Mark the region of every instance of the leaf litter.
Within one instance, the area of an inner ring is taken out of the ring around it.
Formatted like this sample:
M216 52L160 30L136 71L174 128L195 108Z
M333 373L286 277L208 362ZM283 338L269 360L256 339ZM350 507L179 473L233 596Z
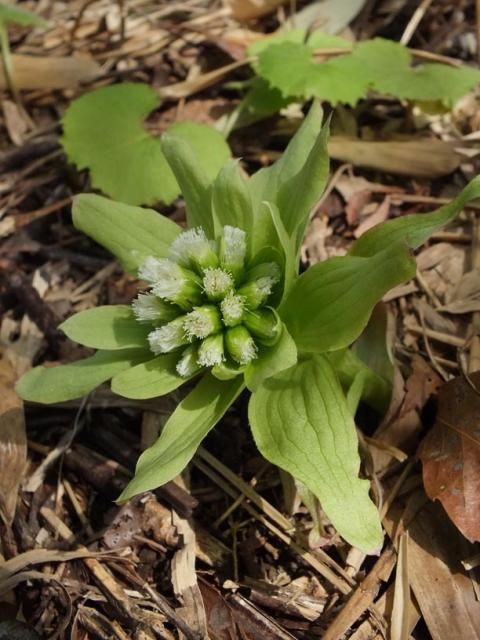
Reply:
M0 228L8 229L0 246L1 371L0 456L7 455L8 465L0 461L1 565L2 606L10 620L22 619L42 637L103 638L226 638L400 638L477 638L480 620L476 569L462 565L477 551L467 540L478 540L476 505L478 397L473 389L477 375L463 373L478 310L478 266L469 259L474 230L470 213L464 214L419 252L419 278L387 303L395 325L390 346L395 355L394 390L389 411L382 422L362 406L356 421L366 434L365 470L372 476L389 538L379 559L356 558L323 517L322 546L308 547L315 521L302 504L291 517L284 507L278 472L258 457L246 432L242 399L200 450L182 483L171 483L129 505L129 512L113 503L130 478L141 443L148 440L148 412L160 426L179 395L142 402L119 399L103 388L89 396L84 409L75 401L47 409L30 404L25 411L11 393L11 379L42 358L64 362L89 353L64 341L54 327L75 311L109 303L127 304L135 291L135 281L118 270L106 254L72 229L68 209L72 195L91 189L90 176L69 169L60 147L60 119L73 97L120 80L149 84L155 89L159 104L147 126L155 135L167 129L184 107L189 118L212 124L216 110L235 109L242 98L227 81L245 81L245 52L250 41L280 27L289 17L289 2L226 2L227 13L206 2L134 4L125 11L109 2L84 3L76 0L50 9L47 28L11 29L14 68L24 107L35 124L18 135L4 110L1 120ZM338 115L330 150L334 158L351 164L342 188L333 186L318 207L302 252L314 262L346 252L352 239L360 235L372 218L427 211L450 199L479 170L477 157L451 151L463 147L475 152L476 142L463 140L478 129L478 97L472 92L452 114L434 106L418 115L415 107L371 95L360 106ZM459 2L460 22L449 1L432 2L411 35L409 46L476 64L472 38L473 1ZM234 156L254 167L271 162L299 124L293 111L232 132L229 141ZM382 36L399 41L414 15L412 3L365 3L346 36L360 38ZM299 3L297 27L316 28L309 16L322 4L324 25L346 22L335 3ZM167 194L168 211L176 222L184 219L183 205ZM43 480L32 493L22 488L41 466ZM236 30L234 62L222 45ZM83 426L65 451L79 411ZM61 451L57 461L42 468L42 462L55 450ZM352 202L353 194L365 190L370 196ZM28 460L22 426L25 418L28 437ZM427 494L422 490L420 455ZM438 365L450 381L443 385ZM34 2L24 2L25 8L36 11Z

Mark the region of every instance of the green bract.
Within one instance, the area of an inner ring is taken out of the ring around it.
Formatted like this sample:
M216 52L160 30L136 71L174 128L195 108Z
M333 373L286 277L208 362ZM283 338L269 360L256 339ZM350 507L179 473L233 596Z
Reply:
M135 273L143 283L132 305L107 306L78 313L60 326L71 339L98 350L95 355L80 362L53 368L36 367L20 380L16 389L24 399L39 402L60 402L84 395L109 378L114 392L129 398L144 399L169 393L187 381L197 378L196 384L174 410L157 442L140 456L135 476L120 497L121 501L173 479L189 463L198 446L245 388L250 391L249 418L257 446L265 457L294 476L320 500L333 525L348 542L367 552L376 551L383 541L378 511L370 498L368 481L359 478L360 462L354 416L359 397L381 411L388 401L390 368L381 354L381 366L374 371L367 365L377 359L365 357L365 339L358 340L366 328L375 305L388 290L415 275L415 260L410 252L453 217L470 200L480 196L480 179L474 179L452 203L430 214L402 217L375 227L360 238L346 256L330 259L299 274L299 251L311 211L321 195L328 177L327 129L321 126L321 109L315 102L300 129L276 163L247 179L236 161L229 161L212 181L186 140L171 135L163 136L162 149L186 202L188 231L155 211L117 203L93 194L76 197L73 212L74 224L113 253L130 273Z

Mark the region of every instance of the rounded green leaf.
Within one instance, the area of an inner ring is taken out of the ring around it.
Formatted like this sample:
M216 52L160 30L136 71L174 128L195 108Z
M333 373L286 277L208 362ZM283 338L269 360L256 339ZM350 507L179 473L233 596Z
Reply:
M45 404L63 402L84 396L101 384L120 372L133 366L148 357L145 350L124 350L122 351L99 351L91 357L75 362L54 367L35 367L22 376L16 386L17 393L23 400Z
M356 429L340 385L333 369L325 357L317 356L304 361L264 381L252 395L249 405L249 418L256 443L260 451L269 461L290 473L304 484L320 500L322 507L340 534L351 544L368 553L377 551L383 542L379 515L375 506L369 497L369 482L358 478L360 462Z
M62 323L59 327L71 340L92 348L113 350L140 347L148 348L147 336L152 326L141 324L135 319L131 306L127 305L107 305L79 312Z
M155 211L121 203L93 194L82 194L75 197L72 210L73 221L76 228L82 231L111 252L128 272L137 275L138 268L142 265L148 256L163 257L167 255L170 249L170 244L182 230L179 226L168 218Z

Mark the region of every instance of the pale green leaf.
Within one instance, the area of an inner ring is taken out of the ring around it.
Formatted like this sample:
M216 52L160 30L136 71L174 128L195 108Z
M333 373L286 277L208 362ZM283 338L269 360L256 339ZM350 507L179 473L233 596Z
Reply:
M280 31L252 42L247 48L249 56L257 56L274 44L280 44L284 42L290 42L303 44L308 41L309 46L315 49L335 49L351 46L351 41L333 34L325 33L318 31L314 31L309 35L305 29L299 28L284 31Z
M123 83L97 89L73 101L63 117L64 134L62 142L69 159L80 169L90 169L92 185L117 200L131 204L153 204L159 201L170 203L179 195L180 190L174 175L162 151L160 139L150 134L144 126L144 121L148 114L159 106L160 100L158 93L147 85L139 83ZM186 140L201 160L207 175L214 177L229 155L228 145L217 131L204 124L185 122L172 125L169 130L178 138Z
M478 176L468 184L456 198L449 203L430 213L408 215L387 221L372 228L360 237L352 246L349 252L350 256L372 256L399 241L405 242L413 249L418 248L434 233L456 217L467 203L480 197L480 177Z
M125 501L137 494L154 489L175 478L186 466L192 458L201 442L225 413L244 388L243 380L239 377L226 381L220 381L208 373L200 381L191 393L182 400L168 420L158 440L139 457L134 477L119 498L120 502Z
M47 404L63 402L84 396L101 384L111 378L116 374L135 365L149 357L147 351L134 349L119 351L99 351L91 357L75 362L54 367L35 367L22 376L16 385L16 391L21 398L28 401Z
M319 353L338 350L351 344L365 328L375 305L388 290L412 278L416 274L415 261L403 244L394 244L381 252L369 258L360 258L352 256L336 257L315 265L306 271L295 283L280 312L281 316L300 350Z
M10 23L28 27L29 26L47 26L48 22L39 16L20 7L9 4L0 3L0 20L6 23Z
M253 207L251 195L249 189L249 182L242 172L240 167L238 161L230 160L220 171L212 187L212 207L215 221L219 228L216 233L219 233L222 227L226 225L230 225L244 230L248 232L250 239L253 229Z
M152 327L147 325L141 324L135 319L131 306L127 305L106 305L82 311L72 316L62 323L59 327L70 339L83 345L97 349L114 350L138 347L143 348L148 348L147 336Z
M267 379L252 395L249 406L249 417L256 443L261 453L270 461L290 473L318 497L325 512L341 535L351 544L366 552L375 552L382 545L382 534L378 512L368 495L369 481L359 479L360 460L355 425L336 375L326 358L318 356L303 361L295 366Z
M209 236L213 236L213 219L211 205L211 186L221 168L227 161L230 155L228 146L220 133L203 125L192 123L180 123L170 128L167 134L162 136L162 149L175 176L186 204L187 219L189 227L203 227ZM209 136L204 135L198 129L203 126L209 130Z
M162 396L173 391L186 382L189 378L179 376L175 368L179 358L179 353L170 353L153 358L139 364L114 376L112 380L111 387L113 392L124 397L134 399L145 399Z
M258 358L251 363L247 368L245 372L245 382L250 391L255 391L264 380L296 364L297 360L297 349L295 343L285 327L283 327L279 341L272 347L260 351Z
M153 210L141 208L112 201L106 198L92 194L82 194L75 197L72 211L74 226L103 246L116 256L127 271L136 275L139 268L148 256L162 257L168 254L171 243L182 230L177 224Z

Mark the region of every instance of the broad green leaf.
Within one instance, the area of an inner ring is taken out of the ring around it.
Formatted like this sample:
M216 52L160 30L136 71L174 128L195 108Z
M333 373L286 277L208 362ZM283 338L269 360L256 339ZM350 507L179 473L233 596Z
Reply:
M220 381L208 373L200 381L190 394L184 398L170 417L157 441L140 456L134 477L119 498L120 503L138 494L158 487L171 480L183 470L192 458L201 442L209 432L222 417L244 388L243 380L239 377L226 381Z
M131 349L122 351L99 351L91 357L75 362L54 367L35 367L22 376L15 387L18 394L23 400L45 404L63 402L84 396L101 384L111 378L116 374L135 365L149 357L146 350Z
M153 358L139 364L114 376L111 383L112 392L124 397L134 399L146 399L161 396L171 392L189 380L178 375L175 368L179 358L179 353L171 353Z
M229 149L221 134L210 128L211 136L199 136L198 127L203 126L193 123L179 123L170 129L162 138L162 149L175 176L186 204L187 219L189 227L196 227L201 226L212 238L214 230L211 203L211 186L221 168L227 161L230 155Z
M297 349L295 343L285 327L283 327L281 336L279 340L273 347L260 351L258 358L251 363L247 368L245 372L245 381L247 386L250 391L255 391L264 380L284 370L293 366L297 361Z
M243 174L237 160L230 160L219 173L212 187L212 206L215 222L218 226L217 233L219 236L222 226L229 225L240 228L248 232L249 237L253 234L254 230L253 225L253 207L251 195L249 189L249 182Z
M319 353L338 350L350 345L360 334L367 324L374 306L389 289L412 278L415 274L415 261L404 245L398 243L369 258L360 258L352 256L336 257L315 265L306 271L295 283L281 310L280 314L297 345L300 351L315 352Z
M271 88L279 90L285 98L307 98L316 97L334 104L341 102L354 105L371 90L405 99L420 101L441 101L451 104L480 83L480 71L471 67L453 67L435 63L412 67L412 55L408 49L399 43L380 38L360 42L353 46L351 51L322 61L315 60L314 53L316 48L337 48L333 42L320 47L310 38L306 43L298 38L282 41L272 41L269 46L264 45L254 66L260 76L270 83Z
M352 350L358 357L363 362L373 371L390 384L393 382L394 370L393 357L392 353L394 337L392 331L389 331L389 321L391 314L386 303L380 302L375 307L369 322L366 327L353 346Z
M152 327L140 324L135 318L131 306L127 305L106 305L80 312L67 319L59 327L70 339L83 345L98 349L112 350L138 347L143 348L148 348L147 336Z
M17 24L23 26L47 26L48 22L39 16L31 12L13 5L9 4L0 3L0 20L7 23Z
M74 226L110 251L121 263L128 272L136 275L139 268L148 256L162 257L168 254L171 243L182 230L177 224L155 211L112 201L106 198L92 194L82 194L75 197L72 211Z
M160 139L149 133L143 124L146 116L160 105L159 94L147 85L139 83L123 83L97 89L73 101L63 117L64 134L62 142L69 159L80 169L90 169L92 185L117 200L131 204L153 204L160 201L171 203L179 194L180 190L174 175L162 151ZM187 142L200 158L207 174L214 177L229 155L228 146L220 134L209 126L202 124L185 122L175 124L168 130Z
M384 414L388 407L391 395L392 386L390 382L374 371L363 362L360 359L351 349L344 349L327 354L328 359L334 368L344 389L348 390L358 377L362 379L362 388L361 397L365 402L380 413Z
M344 38L332 34L315 31L309 35L305 29L297 28L286 31L281 31L260 39L254 41L247 48L249 56L257 56L274 44L280 44L284 42L290 42L303 44L308 41L309 46L315 49L324 49L346 47L351 46L351 42Z
M382 545L382 534L378 512L368 495L369 481L359 479L360 460L355 425L336 375L326 358L317 355L266 380L252 395L249 406L249 418L256 443L261 453L271 462L290 473L318 497L324 510L340 534L351 544L366 552L374 552Z
M361 236L351 247L348 255L369 257L400 241L407 243L410 248L415 249L422 245L431 235L455 218L466 204L480 197L480 177L478 176L468 184L456 198L449 203L430 213L406 215L380 224L374 227Z
M284 289L282 297L288 294L295 279L297 274L297 263L296 259L297 253L294 237L287 232L277 206L270 202L266 201L261 204L269 210L271 216L276 234L278 238L278 245L282 248L284 257Z

